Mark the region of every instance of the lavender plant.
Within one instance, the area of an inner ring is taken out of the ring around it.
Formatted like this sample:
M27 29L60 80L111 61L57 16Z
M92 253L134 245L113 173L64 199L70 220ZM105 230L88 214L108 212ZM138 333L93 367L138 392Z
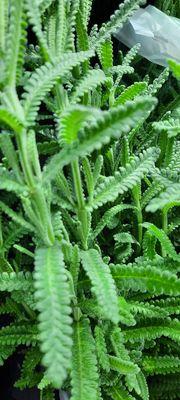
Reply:
M140 0L125 0L109 21L101 27L88 28L93 1L89 0L1 0L0 9L0 65L1 73L0 90L1 151L0 184L1 193L0 266L1 314L9 314L12 322L0 329L0 364L21 347L24 357L20 377L14 386L21 388L38 386L42 400L54 400L54 389L60 388L69 394L71 400L130 399L173 399L178 397L180 323L178 318L180 307L180 291L178 241L177 231L179 226L178 207L180 203L179 162L180 151L179 140L180 113L178 102L171 110L158 115L157 108L159 91L170 74L167 68L152 82L148 82L147 76L128 85L128 77L134 73L133 62L138 50L138 45L130 50L118 63L113 51L111 36L144 1ZM170 67L178 80L180 74L178 65L170 62ZM159 375L155 381L153 375Z

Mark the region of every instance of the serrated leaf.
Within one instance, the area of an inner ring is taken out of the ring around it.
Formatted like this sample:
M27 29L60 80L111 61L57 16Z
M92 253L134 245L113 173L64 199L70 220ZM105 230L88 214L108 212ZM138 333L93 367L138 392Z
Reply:
M119 321L119 317L118 300L115 287L114 282L112 278L109 266L104 263L100 255L97 250L91 249L90 250L81 252L81 255L83 267L89 277L91 281L92 286L92 290L96 296L98 302L102 309L102 311L106 318L111 320L112 322L116 323Z
M101 118L96 119L96 123L92 124L88 127L84 128L79 136L79 140L72 146L67 146L52 158L44 170L44 180L50 180L56 175L56 171L68 164L76 158L91 153L95 149L99 149L101 146L109 141L111 137L119 138L123 132L127 132L141 119L145 119L149 114L157 101L149 97L144 97L133 102L127 102L126 106L121 106L106 112L102 113ZM156 153L156 159L157 157L157 151Z
M91 50L86 52L72 53L64 54L63 59L59 60L53 64L48 62L42 66L35 70L35 71L31 76L25 88L25 92L23 95L23 104L25 112L26 120L26 124L30 125L34 124L39 107L46 94L50 91L58 79L62 78L66 74L74 67L89 58L94 54Z
M163 249L165 249L166 253L175 261L180 261L180 257L179 256L176 252L174 247L170 240L164 231L155 226L154 224L146 222L147 223L143 223L143 226L148 229L148 232L154 236L159 240Z
M110 201L114 201L119 194L122 194L130 189L132 189L136 184L140 182L143 177L153 166L159 154L158 148L150 148L147 150L140 154L138 158L137 155L130 163L126 165L126 168L121 168L120 172L117 172L114 176L105 178L99 186L95 192L93 201L91 207L93 208L97 208L102 205Z
M122 265L110 265L111 272L116 284L119 289L130 289L136 291L153 293L158 294L163 294L170 295L179 296L180 292L180 280L176 276L176 275L168 271L164 271L156 267L150 266L136 266L136 264Z
M47 376L54 385L57 388L61 386L67 374L67 370L71 364L71 351L72 341L71 337L72 333L70 313L71 313L70 304L70 295L63 258L61 248L55 245L48 248L40 248L36 250L35 257L35 271L34 276L36 293L35 291L35 296L37 303L37 308L40 313L39 320L39 335L41 343L41 349L44 354L43 362L47 369Z
M79 321L74 323L73 345L73 349L71 377L72 389L71 400L91 400L96 399L96 396L98 388L98 382L97 361L95 355L95 346L90 327L88 319L83 318L83 319Z

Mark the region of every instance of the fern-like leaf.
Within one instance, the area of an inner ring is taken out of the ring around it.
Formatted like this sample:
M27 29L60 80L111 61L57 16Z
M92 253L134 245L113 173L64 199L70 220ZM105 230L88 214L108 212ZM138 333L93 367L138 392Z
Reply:
M15 346L10 346L4 345L6 346L1 346L0 353L0 366L3 366L4 363L7 358L11 356L14 352L15 350Z
M4 203L0 201L0 209L9 217L15 222L19 225L21 226L28 231L33 231L33 226L24 219L19 213L15 212L9 207Z
M70 314L71 310L69 305L70 303L70 296L62 253L60 248L55 245L53 247L37 249L35 257L35 274L34 274L36 293L37 307L40 313L40 320L39 324L41 347L42 351L44 354L43 360L44 364L47 368L47 375L55 387L60 387L67 374L67 370L70 366L71 350L72 341L71 337L72 331Z
M179 255L177 254L173 245L168 237L165 232L161 229L160 229L153 224L149 223L143 223L143 226L147 228L149 233L156 237L160 242L162 247L171 258L175 261L179 261L180 259Z
M116 98L114 105L115 106L119 106L117 105L123 104L127 101L132 100L137 96L144 92L147 86L146 82L137 82L135 83L123 91L121 95L120 96Z
M35 71L31 76L25 88L25 92L23 96L23 101L27 125L32 125L34 122L41 102L54 85L58 79L62 78L66 74L74 67L92 56L94 52L90 51L89 52L69 53L64 55L61 61L57 60L57 62L53 64L47 63L42 66Z
M143 400L149 400L149 391L147 382L145 376L142 371L139 371L137 375L136 376L136 377L140 391L140 395Z
M66 43L67 26L66 13L66 7L65 0L59 0L58 3L58 12L57 29L56 38L57 56L59 56L60 57L63 52L64 52Z
M163 306L163 308L157 305L156 307L154 304L145 303L136 301L136 302L131 301L129 305L131 311L135 316L138 315L144 316L146 318L163 318L168 316L168 310L166 310Z
M180 205L180 184L176 183L174 184L173 184L160 194L159 197L157 197L153 198L147 206L146 209L146 211L154 212L158 210L158 209L162 209L165 207L167 207L167 209L171 208L175 206Z
M164 120L156 122L155 122L152 124L153 128L159 132L167 132L169 138L174 137L178 135L180 131L180 121L179 119L169 118L168 120Z
M168 271L162 271L162 270L152 266L137 266L132 264L126 265L110 265L111 272L118 288L123 289L131 289L135 291L145 292L148 291L149 293L162 294L179 296L180 292L180 281L175 275Z
M81 3L81 5L83 17L84 22L85 26L87 26L89 21L92 5L93 0L83 0Z
M111 369L120 373L121 374L134 374L138 373L139 369L139 367L130 361L123 360L120 358L113 356L109 356L109 360L110 366Z
M100 184L95 193L93 202L92 207L96 208L110 201L114 201L120 193L122 194L135 186L135 184L139 183L143 177L153 166L159 154L158 149L154 148L150 148L139 155L139 157L136 156L130 163L126 165L126 168L121 168L121 172L117 172L114 177L108 177L104 180L102 184Z
M98 383L97 362L95 354L95 346L93 337L90 328L88 319L83 319L79 321L74 323L73 345L73 349L72 366L71 375L72 391L71 400L89 400L96 399L97 392L98 388Z
M23 132L22 131L23 125L21 121L20 122L16 115L15 116L12 112L1 107L0 108L0 119L3 123L7 125L16 132L19 133Z
M108 79L102 70L98 69L92 69L94 70L90 70L78 83L77 86L75 86L74 90L70 98L70 102L74 104L78 102L80 102L81 99L84 94L89 93L98 86L101 85L107 81Z
M110 209L107 211L105 213L102 217L100 221L98 223L96 227L93 231L91 235L91 240L93 241L101 232L104 228L104 227L108 225L113 217L124 210L129 209L133 209L134 207L130 205L122 204L115 206Z
M7 40L7 47L6 62L7 84L14 88L15 88L16 80L16 76L19 69L18 61L21 50L21 48L22 30L24 33L23 4L23 0L12 0L10 4L10 19L9 30Z
M74 105L69 107L68 107L65 112L61 114L59 121L60 130L59 131L59 138L60 142L67 144L71 144L77 140L79 131L89 122L94 121L95 117L99 117L101 113L101 111L97 109L80 105Z
M118 299L117 298L115 286L110 271L109 266L105 264L101 258L100 254L95 249L89 249L91 250L81 252L83 267L90 279L92 284L92 290L95 294L104 314L106 318L111 320L112 322L117 323L119 320Z
M27 272L26 273L20 272L16 273L14 272L8 273L4 272L0 274L0 291L6 291L10 292L18 290L24 291L28 291L30 290L32 291L33 286L33 282L31 273Z
M111 16L110 21L103 25L100 29L96 37L94 38L93 45L97 47L111 36L111 34L115 32L117 28L120 28L127 19L129 17L138 9L141 4L144 4L144 0L125 0L122 5L121 3L119 9Z
M108 373L110 369L110 366L107 352L107 348L103 331L100 326L97 325L95 328L95 338L97 355L99 363L102 369L106 370Z
M127 390L119 385L118 386L114 386L110 389L108 391L109 396L110 394L111 399L116 400L136 400L133 396L129 394Z
M69 146L63 149L60 153L53 156L49 163L45 168L44 175L44 180L51 180L55 175L57 170L70 163L79 156L83 156L91 152L95 149L99 149L103 143L107 143L111 137L120 137L123 132L127 132L132 127L141 119L147 117L152 109L156 101L148 97L144 97L133 102L127 102L126 106L121 106L110 111L102 113L101 118L97 119L96 124L92 124L84 129L79 136L79 141L72 146ZM157 154L157 150L153 150L155 156L151 156L151 160L158 156ZM148 166L150 162L148 158ZM147 165L145 171L147 171ZM148 157L149 153L147 153ZM141 156L142 160L143 156Z
M102 43L98 52L99 54L99 56L103 70L108 70L108 69L113 67L113 45L111 40L107 40L103 43Z
M40 363L41 359L41 354L37 347L31 347L26 353L23 362L21 370L21 374L20 378L16 381L15 386L16 387L22 390L23 389L27 387L32 387L38 383L39 376L36 374L34 377L34 371L37 365Z
M41 19L40 10L38 6L38 2L35 0L25 0L26 9L30 24L31 24L36 35L38 39L41 49L42 53L44 57L45 61L49 61L49 50L47 44L47 43L44 32L43 33L42 28Z
M169 71L167 67L166 69L164 69L162 73L157 77L159 78L155 78L152 84L150 84L147 90L149 94L154 95L156 94L165 82L167 79L169 75Z
M0 346L15 346L24 345L29 346L30 344L34 346L37 344L38 340L38 336L37 327L31 324L32 325L12 325L14 324L1 328L0 333Z
M176 320L169 321L165 321L165 322L158 325L153 325L152 322L150 326L131 328L131 330L123 330L123 333L125 341L129 341L133 343L138 342L144 340L153 340L162 336L165 336L179 343L180 339L180 321Z
M177 357L165 355L166 356L144 356L142 361L142 365L144 370L148 375L161 374L176 373L180 371L180 359Z

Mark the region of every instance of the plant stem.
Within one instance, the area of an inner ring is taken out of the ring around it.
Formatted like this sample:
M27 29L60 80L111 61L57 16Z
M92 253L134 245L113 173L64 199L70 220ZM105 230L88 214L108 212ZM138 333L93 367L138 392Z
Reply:
M17 135L17 142L19 150L21 163L22 167L27 183L31 190L34 188L35 184L34 178L33 176L32 169L30 163L28 159L27 146L27 137L25 129L20 135Z
M29 317L34 320L36 319L36 313L32 310L30 308L25 302L22 302L22 305L24 308Z
M137 212L136 216L137 214L138 230L138 240L141 247L142 241L142 227L143 219L141 207L139 199L136 204L137 210Z
M79 220L81 224L80 232L82 244L85 250L86 248L87 250L87 245L88 225L88 218L86 209L85 205L85 201L83 191L81 177L79 167L78 159L77 159L71 163L72 168L73 178L75 191L77 202L78 207L77 214Z
M168 227L168 213L166 209L163 209L162 216L162 227L165 233L167 233Z
M81 179L78 160L77 158L76 160L72 162L72 169L74 184L76 197L79 209L83 209L85 206L85 202L83 192Z
M112 107L113 107L115 100L115 91L113 87L110 91L109 98L109 106Z
M137 220L138 226L137 225L138 231L138 240L140 247L138 249L142 248L141 247L142 243L142 228L143 218L141 206L140 201L141 191L138 185L136 185L132 190L133 197L136 208L137 208L136 213ZM138 252L140 251L138 250Z
M26 182L29 188L30 192L31 202L31 207L33 211L33 208L37 217L37 222L39 219L40 225L44 227L44 234L42 236L42 240L44 240L48 245L52 245L54 242L54 235L52 226L51 222L51 218L49 213L47 204L46 199L44 195L43 190L41 187L41 182L37 182L38 178L34 176L32 168L31 163L28 156L27 141L27 134L25 129L21 134L17 136L17 140L22 168L25 176ZM40 183L38 187L37 183Z
M162 211L162 229L163 229L166 234L168 230L168 209L167 211L166 206ZM164 248L163 247L161 251L162 253L162 257L166 257L167 254Z

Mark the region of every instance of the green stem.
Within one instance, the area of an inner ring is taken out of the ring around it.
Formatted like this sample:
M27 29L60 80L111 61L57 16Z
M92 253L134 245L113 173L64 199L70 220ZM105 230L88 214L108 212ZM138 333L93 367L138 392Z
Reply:
M115 100L115 91L113 87L110 91L109 98L109 104L110 108L113 107Z
M22 302L22 305L24 308L29 317L34 320L36 319L36 313L32 310L30 308L25 302Z
M138 247L139 250L138 249L138 253L141 247L142 243L142 228L143 218L142 211L141 207L140 198L141 195L139 186L137 184L132 190L133 197L135 205L137 210L136 209L136 214L138 226L138 241L140 245L140 248Z
M79 220L81 224L80 232L82 244L85 250L87 247L88 225L88 218L86 209L85 205L85 201L83 191L81 177L79 167L78 159L77 159L71 163L72 168L73 178L75 191L77 202L78 207L77 211L77 215Z
M165 207L162 211L162 227L165 233L167 233L168 229L168 211ZM162 252L161 250L162 256L162 257L166 257L167 254L164 248L162 246Z
M138 241L141 247L142 241L142 227L143 219L142 212L139 200L138 201L136 204L137 210L137 214L138 230Z
M43 231L44 231L42 239L48 244L46 245L53 245L55 240L54 235L53 229L52 225L50 211L49 213L47 202L42 189L43 188L39 187L32 193L32 205L36 214L37 214L39 220L42 227L43 226L44 227Z
M5 97L4 95L5 102L15 115L22 124L25 122L25 117L23 108L19 100L19 98L16 91L16 88L8 85L6 88L5 93L4 91Z
M40 225L44 227L44 235L43 233L42 238L48 245L52 245L54 242L54 234L51 222L51 218L49 214L47 203L42 189L41 188L41 181L38 188L37 183L33 174L31 163L28 156L27 145L27 135L25 129L21 135L17 135L17 140L20 156L22 168L24 173L27 184L30 190L31 202L32 211L35 207L35 213L37 216L37 222L39 219Z
M73 178L75 190L76 197L79 209L83 209L85 207L85 203L82 186L81 177L79 167L78 159L76 159L76 160L72 162L72 168Z
M35 184L34 177L33 175L31 166L28 158L27 147L27 137L25 129L21 134L17 136L17 142L19 150L21 163L22 167L27 183L31 190L34 189Z
M162 227L165 233L167 233L168 229L168 213L166 209L164 209L162 213Z
M55 89L55 93L58 106L58 111L62 112L69 104L69 102L66 90L64 89L63 85L59 84L56 84Z

